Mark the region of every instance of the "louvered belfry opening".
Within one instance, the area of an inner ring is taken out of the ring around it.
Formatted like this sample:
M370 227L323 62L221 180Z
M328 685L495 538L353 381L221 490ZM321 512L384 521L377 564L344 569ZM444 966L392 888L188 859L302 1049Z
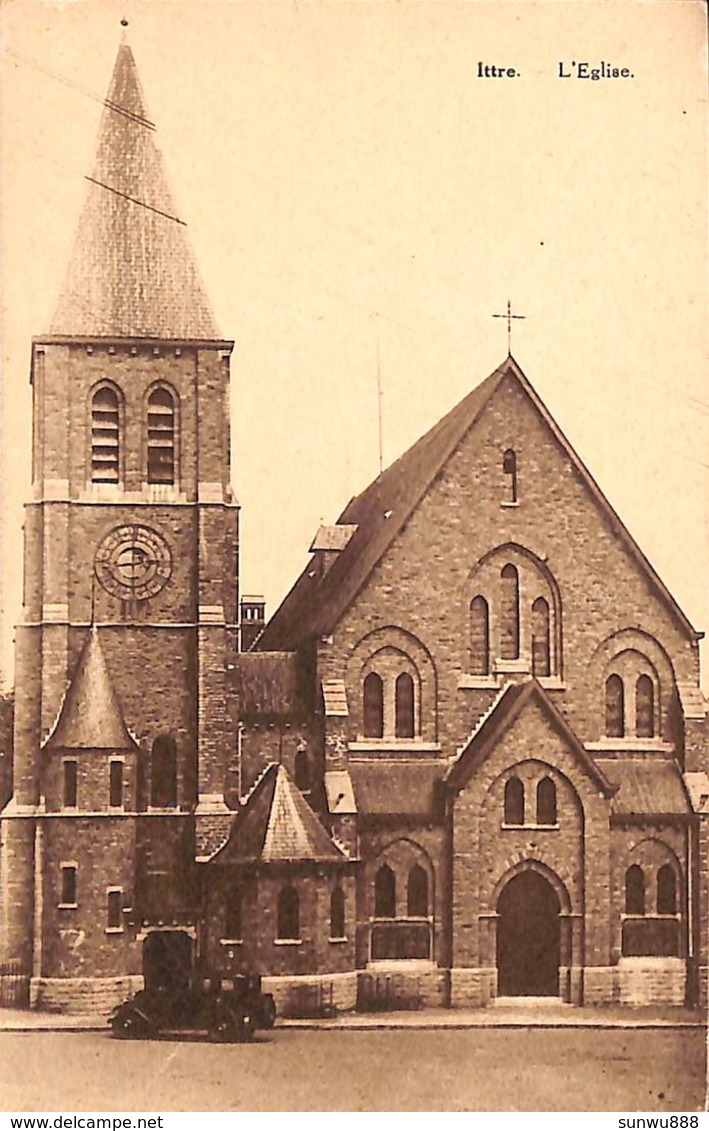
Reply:
M175 409L173 397L167 389L157 388L151 394L148 401L147 475L149 483L173 485L175 481Z
M107 386L99 389L94 395L92 401L91 470L92 482L117 484L119 480L120 464L120 416L118 394L111 388Z

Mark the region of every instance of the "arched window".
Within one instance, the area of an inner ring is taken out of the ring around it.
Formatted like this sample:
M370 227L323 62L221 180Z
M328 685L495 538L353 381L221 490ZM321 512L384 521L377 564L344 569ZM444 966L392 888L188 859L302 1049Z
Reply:
M388 865L384 864L378 870L375 877L375 918L394 918L396 913L396 880L394 872Z
M636 864L628 868L625 875L625 910L627 915L645 915L645 883L644 874L641 867Z
M616 674L611 674L606 681L605 688L605 733L607 737L624 737L624 689L623 682L620 676Z
M395 737L400 738L413 738L415 733L414 681L409 673L403 672L396 678L395 689Z
M503 456L503 472L506 477L506 486L507 502L515 503L518 501L517 492L517 466L516 455L513 449L507 449Z
M557 793L554 781L548 775L539 781L536 792L537 824L542 825L557 825Z
M310 766L307 750L296 750L294 765L294 779L296 787L302 792L307 792L311 789Z
M299 923L299 898L297 890L290 885L280 890L278 898L277 915L278 919L277 928L277 938L284 940L299 940L300 936Z
M470 652L471 674L485 676L489 674L490 666L489 633L489 611L487 602L483 596L475 596L470 605Z
M98 389L92 398L91 409L91 482L118 484L120 475L120 410L118 394L112 387L105 386Z
M513 660L519 658L520 633L519 628L519 575L515 566L508 562L501 571L500 643L500 655L503 660Z
M364 736L372 738L383 738L383 685L381 677L376 672L370 672L365 678L363 688L363 708Z
M635 691L635 732L637 737L645 738L654 736L654 685L649 675L643 674L637 680Z
M428 917L428 876L424 868L416 863L409 872L407 883L407 916L412 917Z
M148 401L147 430L147 476L149 484L175 484L175 406L172 394L165 388L161 387L154 390L150 395Z
M677 911L677 900L676 877L675 872L671 865L665 864L660 867L657 874L657 913L661 915L675 915Z
M177 764L175 740L169 734L158 735L153 744L151 758L151 806L158 808L171 808L177 805Z
M344 891L339 886L334 888L331 894L330 907L330 938L335 939L341 939L345 937L345 898Z
M543 597L539 597L533 602L532 609L532 670L534 675L543 677L551 675L550 628L550 618L549 605Z
M241 889L237 887L228 894L225 911L225 938L233 940L242 940L242 922L243 894Z
M520 779L514 776L506 782L504 794L504 824L509 825L524 825L525 809L524 786Z

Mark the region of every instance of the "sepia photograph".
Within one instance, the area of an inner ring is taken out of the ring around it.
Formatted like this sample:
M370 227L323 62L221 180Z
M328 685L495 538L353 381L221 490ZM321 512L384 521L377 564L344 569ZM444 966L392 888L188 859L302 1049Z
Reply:
M707 20L700 0L0 0L0 1118L11 1113L155 1113L124 1127L169 1127L162 1113L306 1112L617 1113L680 1113L692 1129L706 1108L709 932L709 380L707 368Z

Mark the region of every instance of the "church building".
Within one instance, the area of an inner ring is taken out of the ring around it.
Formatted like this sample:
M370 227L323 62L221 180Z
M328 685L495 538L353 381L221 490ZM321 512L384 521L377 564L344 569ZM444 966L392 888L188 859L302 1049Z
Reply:
M706 1004L709 927L709 742L696 631L623 524L511 355L314 537L305 569L267 624L262 598L239 596L239 510L230 485L229 373L233 342L220 336L169 187L129 45L119 47L77 239L50 331L32 342L33 478L25 516L24 618L17 629L13 794L0 816L0 962L16 964L33 1007L105 1012L140 984L151 963L196 968L226 979L243 970L261 972L283 1015L441 1005L478 1008L508 997L544 998L574 1004Z

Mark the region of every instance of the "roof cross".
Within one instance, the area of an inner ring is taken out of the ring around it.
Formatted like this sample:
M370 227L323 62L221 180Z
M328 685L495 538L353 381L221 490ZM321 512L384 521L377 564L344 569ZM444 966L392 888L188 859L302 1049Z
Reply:
M523 320L527 316L512 313L511 307L511 303L508 299L506 313L502 314L494 314L491 316L498 318L506 318L507 322L508 355L511 355L511 338L512 320Z

